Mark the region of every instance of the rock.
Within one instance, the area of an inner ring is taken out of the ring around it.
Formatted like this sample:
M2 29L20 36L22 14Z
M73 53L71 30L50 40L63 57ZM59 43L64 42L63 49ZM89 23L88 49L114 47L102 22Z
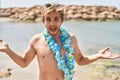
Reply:
M0 78L5 78L11 76L11 71L10 73L11 69L9 68L6 69L2 72L0 74Z
M92 5L92 6L76 5L60 5L60 7L65 9L66 11L65 10L66 14L66 18L65 19L67 20L74 19L93 20L99 20L103 21L108 20L120 20L120 9L119 11L116 7L110 6L98 6ZM4 8L0 10L2 13L2 14L6 15L7 14L6 18L7 17L14 18L14 19L27 20L33 20L33 21L41 18L42 10L43 10L43 6L39 5L35 5L37 6L33 6L28 8L21 8L17 7L11 8Z

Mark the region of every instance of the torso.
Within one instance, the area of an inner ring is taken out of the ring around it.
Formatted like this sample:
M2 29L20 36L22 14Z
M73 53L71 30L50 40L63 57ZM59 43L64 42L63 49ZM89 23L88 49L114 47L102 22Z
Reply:
M34 46L37 56L40 69L40 80L64 80L64 77L63 72L59 70L57 66L57 62L56 61L53 53L48 46L48 45L45 40L44 36L41 34L39 39L38 39L34 45ZM64 52L65 52L63 48L62 48L61 52L63 57L64 57Z

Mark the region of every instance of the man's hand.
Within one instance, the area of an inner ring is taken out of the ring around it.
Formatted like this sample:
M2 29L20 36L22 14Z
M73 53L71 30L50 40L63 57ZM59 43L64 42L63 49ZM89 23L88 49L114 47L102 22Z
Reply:
M7 52L7 51L9 48L7 43L0 38L0 52Z
M120 54L108 52L109 48L105 48L105 49L100 50L98 54L99 54L100 58L105 59L113 59L120 58Z

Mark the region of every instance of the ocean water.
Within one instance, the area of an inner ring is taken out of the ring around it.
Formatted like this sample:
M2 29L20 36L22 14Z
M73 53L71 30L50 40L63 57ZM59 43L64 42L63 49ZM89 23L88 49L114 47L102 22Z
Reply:
M78 45L79 45L81 50L87 54L90 53L94 53L98 51L98 50L106 47L110 47L111 49L111 51L119 52L120 54L120 35L119 37L120 31L120 26L119 28L120 23L119 21L113 22L86 22L74 21L72 22L65 22L61 25L64 26L70 31L70 32L75 34L78 40ZM18 51L18 52L22 52L26 49L30 39L31 39L33 35L41 33L44 29L44 24L42 23L23 22L22 22L0 22L0 37L1 37L7 42L8 42L11 47L12 48Z

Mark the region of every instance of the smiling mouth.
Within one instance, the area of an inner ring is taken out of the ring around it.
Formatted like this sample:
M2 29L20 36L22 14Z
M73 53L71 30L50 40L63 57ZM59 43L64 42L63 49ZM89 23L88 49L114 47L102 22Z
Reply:
M49 27L50 31L54 32L58 29L56 28L50 28Z

